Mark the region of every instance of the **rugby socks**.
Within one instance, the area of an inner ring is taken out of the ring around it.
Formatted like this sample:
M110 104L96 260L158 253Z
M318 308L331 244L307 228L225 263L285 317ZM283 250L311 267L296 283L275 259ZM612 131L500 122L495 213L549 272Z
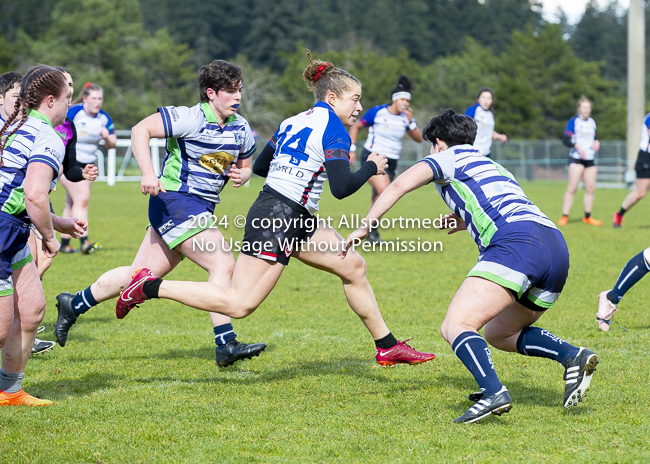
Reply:
M486 342L478 333L468 331L460 334L453 342L452 347L456 355L470 372L471 372L483 393L488 396L499 392L503 386L499 380L494 369L490 351Z
M11 373L0 369L0 391L7 393L15 393L20 391L22 387L22 381L24 376L24 372L18 373Z
M80 237L79 239L80 243L80 247L83 248L85 243L86 243L87 240L88 242L88 238L86 237Z
M517 349L519 353L525 356L548 358L558 362L564 365L578 354L579 348L575 347L548 331L537 327L527 327L522 330L517 341Z
M591 217L591 213L589 213L585 212L584 214L584 218L586 219L590 219L588 218Z
M91 292L91 286L82 291L77 292L73 301L72 304L75 315L78 316L88 311L89 309L98 304Z
M628 211L622 207L621 207L618 213L621 217Z
M159 289L161 284L163 280L160 278L156 278L155 280L144 282L142 289L145 296L150 299L155 298L159 298L158 293L159 295Z
M382 338L374 341L377 348L384 349L388 349L393 347L397 345L398 341L390 331L389 334Z
M62 248L70 245L70 238L62 238L60 243Z
M622 298L628 290L650 271L650 266L644 256L644 252L641 252L630 260L625 266L619 276L615 286L607 295L608 300L614 304L619 304Z
M231 341L236 340L236 334L233 327L231 323L215 326L213 330L215 335L215 344L220 348L226 344Z

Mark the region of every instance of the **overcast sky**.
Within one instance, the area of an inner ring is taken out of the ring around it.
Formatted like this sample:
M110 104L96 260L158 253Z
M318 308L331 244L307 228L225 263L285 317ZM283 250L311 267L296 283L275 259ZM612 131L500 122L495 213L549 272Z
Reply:
M574 23L578 21L582 15L589 0L542 0L541 2L543 6L543 16L548 21L555 21L558 7L561 6L564 12L566 13L570 23ZM629 8L630 0L618 0L619 7L625 9ZM598 0L598 4L602 7L610 3L608 0Z

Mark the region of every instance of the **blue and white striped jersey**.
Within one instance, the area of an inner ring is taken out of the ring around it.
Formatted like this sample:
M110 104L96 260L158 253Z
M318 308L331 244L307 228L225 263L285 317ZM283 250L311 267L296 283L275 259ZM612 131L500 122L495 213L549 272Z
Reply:
M55 186L65 154L65 148L61 137L53 128L49 119L41 113L35 110L29 110L27 119L16 133L12 135L3 152L0 170L0 210L28 221L25 204L24 185L28 164L38 162L46 164L53 169L53 179L51 185L51 190ZM18 123L14 123L6 133L10 133Z
M347 155L352 141L345 127L332 108L326 102L318 102L313 108L290 118L281 123L273 138L276 142L276 151L270 166L265 185L306 208L309 213L313 214L318 211L320 196L323 190L323 183L328 179L324 161L340 156L339 148Z
M650 152L650 137L649 133L650 127L650 112L644 118L643 125L642 134L641 132L640 150L647 152Z
M510 172L497 163L483 156L476 148L469 145L460 145L426 157L421 162L427 163L434 173L433 182L445 202L456 215L463 219L471 236L481 251L490 244L492 238L499 228L508 223L523 221L532 221L550 228L556 228L553 222L530 201Z
M161 114L167 139L166 148L167 153L159 175L166 190L195 194L214 203L220 203L219 193L227 183L231 165L239 160L251 157L256 149L253 135L248 123L243 117L236 114L227 119L223 127L219 125L216 116L208 103L201 103L190 108L169 106L157 108Z
M488 110L484 110L477 102L466 110L465 115L472 117L477 124L477 134L473 146L477 149L484 155L489 155L491 150L495 125L495 121L494 114Z
M103 139L100 134L101 129L106 128L111 135L115 133L114 125L109 115L105 111L101 110L93 117L83 109L83 104L79 103L69 108L68 113L68 118L74 122L77 133L77 145L76 149L77 159L80 163L94 163L97 158L95 153L98 147L98 142Z
M384 154L391 159L399 159L402 146L402 139L408 129L409 123L408 119L404 113L396 115L390 112L388 108L389 104L384 104L372 108L365 113L360 120L364 127L369 126L369 135L363 147L369 151Z
M570 137L573 144L581 147L585 153L585 160L594 160L595 152L593 149L593 144L596 139L596 123L591 117L585 120L576 115L568 123L565 132L566 135ZM581 159L580 154L575 148L571 148L569 155L572 158L577 159Z

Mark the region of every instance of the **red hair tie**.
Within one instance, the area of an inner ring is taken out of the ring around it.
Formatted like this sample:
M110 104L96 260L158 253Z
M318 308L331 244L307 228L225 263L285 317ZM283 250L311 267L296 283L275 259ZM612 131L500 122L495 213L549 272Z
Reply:
M326 67L326 66L330 64L331 63L325 63L323 64L317 68L317 72L314 78L314 82L318 82L317 81L321 76L323 71Z
M91 82L87 82L84 86L83 89L87 89L89 87L93 85Z

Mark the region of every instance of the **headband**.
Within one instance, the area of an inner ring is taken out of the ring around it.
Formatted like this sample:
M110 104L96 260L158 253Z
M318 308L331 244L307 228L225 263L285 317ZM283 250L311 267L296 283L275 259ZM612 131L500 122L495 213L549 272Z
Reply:
M394 101L398 99L405 98L409 100L411 99L411 95L409 92L405 91L401 91L394 93L392 96L392 100Z

